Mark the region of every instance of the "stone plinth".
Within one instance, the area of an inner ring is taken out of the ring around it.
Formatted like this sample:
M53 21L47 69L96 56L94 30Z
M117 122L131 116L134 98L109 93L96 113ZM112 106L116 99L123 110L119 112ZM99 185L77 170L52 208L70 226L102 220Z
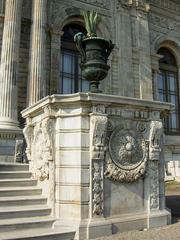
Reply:
M23 111L22 115L28 120L24 132L27 142L27 153L33 175L37 179L47 196L57 218L56 225L69 225L76 230L76 239L91 239L101 236L134 229L141 229L167 225L170 221L170 213L165 209L164 192L164 169L163 146L163 129L161 117L169 112L172 106L170 104L108 95L87 93L79 93L70 95L55 95L49 96Z

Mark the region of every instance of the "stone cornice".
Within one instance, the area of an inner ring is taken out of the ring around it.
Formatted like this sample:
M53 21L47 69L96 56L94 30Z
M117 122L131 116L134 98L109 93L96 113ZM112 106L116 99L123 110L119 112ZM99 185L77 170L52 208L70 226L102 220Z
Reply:
M61 95L56 94L49 96L46 97L42 99L33 105L22 111L22 116L24 117L31 116L31 114L37 112L41 111L46 107L59 108L63 106L65 104L69 105L69 104L73 106L74 105L80 104L89 106L96 105L104 105L110 107L114 106L116 107L120 107L126 104L126 108L131 108L131 107L147 111L149 109L154 110L152 111L168 112L172 110L174 106L173 104L163 102L146 100L142 99L125 97L119 96L102 94L88 93L76 93L74 94Z

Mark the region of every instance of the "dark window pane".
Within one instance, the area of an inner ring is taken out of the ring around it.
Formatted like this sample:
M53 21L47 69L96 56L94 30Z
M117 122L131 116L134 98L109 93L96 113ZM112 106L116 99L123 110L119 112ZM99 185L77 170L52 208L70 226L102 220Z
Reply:
M164 89L164 76L163 72L160 72L158 75L158 88L160 89Z
M158 82L159 100L165 102L165 101L173 103L175 106L175 111L169 115L169 116L164 119L164 123L165 129L168 133L173 132L171 133L179 132L179 110L178 112L179 106L179 91L178 87L177 70L177 65L174 56L167 49L163 48L161 48L157 53L163 55L163 57L160 61L160 71L158 75Z
M164 57L160 59L160 63L169 65L173 66L177 66L175 58L173 55L168 49L164 48L160 48L158 52L158 54L162 55Z
M64 94L70 93L74 93L80 91L85 91L85 92L89 91L89 82L84 79L82 75L80 66L79 65L81 61L81 58L78 51L77 50L74 41L74 36L77 32L81 32L85 34L86 34L86 30L81 26L77 24L69 24L63 28L62 44L61 55L60 80L60 85L61 93L66 93Z

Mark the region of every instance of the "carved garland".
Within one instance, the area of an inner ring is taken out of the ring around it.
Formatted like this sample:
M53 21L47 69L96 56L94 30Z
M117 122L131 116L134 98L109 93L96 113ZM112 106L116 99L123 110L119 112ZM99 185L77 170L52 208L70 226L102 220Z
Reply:
M106 152L105 176L115 181L124 182L128 183L133 182L137 180L145 174L147 161L148 157L148 144L143 137L142 132L146 130L143 128L139 128L139 123L136 130L131 128L132 127L126 128L122 125L117 126L110 134L107 154Z

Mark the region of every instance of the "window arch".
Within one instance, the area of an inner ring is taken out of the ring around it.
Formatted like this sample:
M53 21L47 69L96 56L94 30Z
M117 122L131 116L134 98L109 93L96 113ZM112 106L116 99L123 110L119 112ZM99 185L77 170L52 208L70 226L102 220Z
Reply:
M85 91L83 92L89 91L89 82L83 78L80 67L79 65L81 61L81 57L78 51L74 42L74 35L79 32L86 34L86 31L84 27L78 24L74 23L66 25L63 29L64 33L61 40L61 54L60 81L60 92L63 94L67 94Z
M178 69L176 60L173 54L166 48L163 47L158 50L158 54L162 55L163 57L159 60L159 64L158 85L158 90L159 100L165 102L170 102L174 104L175 106L175 110L169 115L165 121L165 129L167 133L176 133L180 132L180 128L179 119L180 121L179 114L179 94L178 73Z

